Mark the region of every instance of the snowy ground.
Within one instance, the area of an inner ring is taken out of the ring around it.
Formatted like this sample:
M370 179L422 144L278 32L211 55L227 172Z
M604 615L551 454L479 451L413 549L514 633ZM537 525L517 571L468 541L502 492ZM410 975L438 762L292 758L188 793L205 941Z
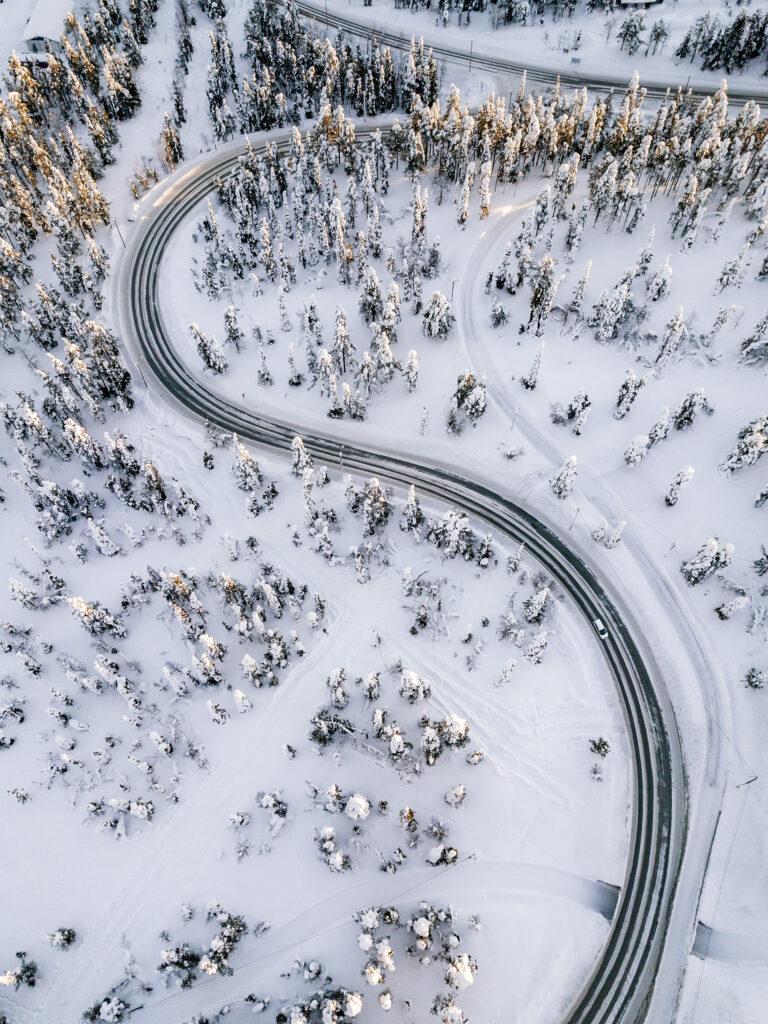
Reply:
M139 386L135 410L109 420L201 502L201 512L179 522L184 544L168 525L135 548L123 525L140 532L147 520L108 498L104 524L123 552L112 559L99 554L85 532L42 554L24 495L9 481L2 511L8 576L50 567L77 593L117 610L131 573L196 568L213 632L230 647L218 700L232 715L225 726L212 724L202 687L179 700L162 680L163 665L189 663L191 653L161 596L127 614L129 636L118 659L150 710L138 728L121 697L76 686L60 656L68 653L90 675L98 653L64 606L27 613L2 592L1 620L29 625L43 678L26 675L13 645L1 655L3 677L14 677L24 697L25 722L3 727L16 741L3 757L4 899L0 930L0 969L13 966L15 950L24 949L41 965L36 988L2 992L0 1008L12 1024L69 1023L121 978L126 962L138 980L129 985L135 1020L171 1024L258 992L286 1000L312 987L288 972L294 960L318 958L339 984L358 988L364 962L350 914L374 903L395 902L410 914L421 898L454 907L463 944L479 961L478 981L461 999L472 1021L553 1020L585 978L608 932L606 883L621 884L627 843L628 759L622 719L595 640L564 598L549 613L550 644L542 666L531 666L494 632L509 595L530 596L531 581L506 574L503 546L489 570L451 561L389 524L390 549L366 586L357 584L349 561L334 566L290 539L302 519L302 487L282 460L259 460L280 491L274 509L252 519L230 477L231 450L216 451L214 471L202 470L203 434ZM544 181L535 177L496 192L490 219L456 230L454 199L425 177L430 192L429 235L441 237L445 267L434 284L451 297L458 324L445 343L426 340L417 317L405 316L395 354L420 350L420 386L409 396L399 379L373 400L366 423L333 422L337 435L415 452L494 481L568 534L630 606L661 663L681 722L691 786L692 834L726 793L698 917L715 928L707 961L691 960L680 1020L756 1023L766 986L764 917L765 793L766 758L764 694L742 686L748 667L766 667L764 634L744 629L762 597L751 563L759 556L766 510L751 507L763 479L756 468L723 480L716 468L746 423L764 410L765 371L736 363L737 346L765 310L766 281L754 281L765 241L756 246L744 287L712 296L714 278L750 228L738 205L717 241L683 254L669 234L667 200L657 199L636 234L590 226L557 296L566 305L588 258L593 260L587 307L633 262L655 223L654 268L671 253L673 289L653 308L652 326L659 331L680 303L704 332L723 303L741 306L716 341L716 363L690 351L644 388L625 421L612 418L617 390L628 366L645 373L655 346L629 351L550 325L537 390L522 389L537 343L516 331L527 310L526 294L484 293L486 273L497 266ZM329 698L325 678L346 666L352 718L370 717L354 679L379 670L392 714L417 739L419 714L457 713L469 721L472 746L488 755L477 767L450 752L419 778L409 780L362 744L321 755L305 741L309 718ZM213 571L255 581L271 561L310 591L297 628L307 648L273 689L247 690L254 709L240 716L233 695L243 649L224 624L223 605L203 581ZM246 318L273 331L277 343L265 349L276 385L257 385L257 347L250 345L214 386L305 427L330 425L318 390L287 389L287 342L301 350L296 308L315 294L327 336L339 301L348 306L354 341L364 348L366 332L346 289L301 280L290 296L293 332L281 332L274 288L234 295ZM123 155L102 182L123 232L135 212L124 180L142 156L159 161L155 143L168 102L173 43L173 5L165 0L146 55L142 112L122 128ZM183 940L205 944L214 932L202 909L212 898L270 931L244 939L233 959L234 978L204 979L188 991L165 987L155 970L162 949ZM163 270L164 313L181 357L202 375L187 329L191 319L220 336L224 302L210 304L191 287L190 258L197 211L180 230ZM711 533L737 546L727 577L748 588L751 605L721 623L712 609L732 596L717 580L691 591L678 568ZM448 870L426 865L427 838L393 876L379 871L379 858L405 842L396 814L408 804L425 827L434 813L447 821L461 862ZM447 578L447 633L436 639L407 632L414 615L402 607L401 574L405 567ZM696 387L704 387L717 410L669 438L632 469L621 458L628 442ZM470 368L487 378L490 408L477 427L449 439L443 421L457 374ZM355 839L348 820L315 807L306 780L390 801L389 815L372 814ZM188 90L187 155L212 148L205 112L206 20L200 17ZM120 838L86 815L89 799L150 794L157 808L151 823L128 817L128 836ZM437 965L415 980L400 935L394 993L415 997L411 1014L397 1003L395 1021L424 1020L441 976ZM567 401L583 387L594 403L582 437L550 422L550 403ZM335 876L319 859L313 832L334 824L354 861L352 871ZM398 659L432 683L432 698L416 709L401 702L390 666ZM362 538L338 479L316 495L344 515L343 532L333 540L340 557ZM554 500L547 480L575 452L579 461L578 487L565 503ZM274 838L255 794L279 789L289 806L287 825ZM409 184L394 173L386 233L403 234ZM555 61L559 25L526 30L525 51ZM589 537L600 516L628 523L621 546L608 552ZM588 741L599 734L611 740L601 785L591 781ZM24 20L20 0L5 0L0 11L4 39L19 36ZM470 30L447 29L449 37L510 52L498 31L490 41L475 22ZM673 509L662 498L674 474L689 463L696 475ZM23 361L5 359L3 392L31 386ZM51 951L44 936L62 925L76 928L79 939L69 951ZM326 628L313 631L305 622L314 591L329 603ZM148 732L173 733L178 750L173 760L154 750ZM391 11L407 33L433 29L432 19ZM599 33L584 33L583 64L600 49L601 70L608 70ZM662 57L640 66L686 78L687 66L668 70L674 36ZM507 327L489 327L490 304L499 296L511 313ZM470 793L461 809L447 808L441 795L462 781ZM493 685L510 654L520 661L510 685ZM70 739L76 742L66 774L52 773ZM681 25L693 5L681 2L662 11ZM610 50L610 65L630 72L637 62ZM250 813L250 824L235 832L228 821L238 810ZM479 637L486 642L471 672L464 661ZM179 754L190 743L201 747L205 766ZM229 4L232 35L248 5ZM503 460L499 445L524 449L515 461ZM238 863L235 848L244 836L252 851ZM183 901L198 908L192 922L180 918ZM254 534L261 553L249 556L244 538ZM15 786L31 794L23 805L8 794ZM89 549L84 562L71 551L78 539ZM74 461L65 470L95 486ZM481 915L482 931L467 927L472 913ZM475 79L475 101L491 83ZM101 240L120 246L117 227ZM76 720L54 722L50 707ZM380 5L356 13L385 17ZM71 707L50 686L73 696Z

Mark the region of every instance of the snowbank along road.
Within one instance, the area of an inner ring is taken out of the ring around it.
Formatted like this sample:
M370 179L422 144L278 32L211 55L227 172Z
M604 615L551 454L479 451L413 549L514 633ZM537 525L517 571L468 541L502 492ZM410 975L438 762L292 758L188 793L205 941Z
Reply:
M587 87L591 92L608 93L626 84L593 68L573 73L563 74L554 67L539 66L520 57L508 58L486 55L479 51L446 44L436 35L423 35L425 46L431 48L435 57L448 63L493 73L519 77L525 72L529 84L548 86L558 81L563 89ZM317 2L295 0L294 5L301 14L323 25L332 27L342 32L377 41L394 49L407 50L411 44L411 36L400 32L393 32L368 20L357 18L347 13L342 13ZM729 88L729 101L735 105L740 105L752 100L759 102L768 102L768 90ZM643 77L642 84L649 98L662 100L669 90L669 82ZM712 85L704 88L691 87L692 95L702 99L712 94Z
M360 447L344 440L343 467L349 472L376 476L401 489L414 482L422 494L456 506L526 548L568 595L590 624L600 617L608 630L602 647L625 717L632 757L633 784L630 846L625 876L607 941L592 972L564 1016L564 1024L616 1024L644 1020L655 978L664 958L666 928L675 895L684 849L686 800L682 757L675 719L665 687L650 652L645 651L630 614L608 593L584 560L547 525L499 491L498 484L455 472L451 465L422 462L408 454ZM185 165L145 196L115 279L114 305L120 328L146 383L182 412L248 439L257 446L288 457L290 442L302 425L261 416L258 411L224 398L182 360L165 325L158 285L161 262L174 232L213 191L216 179L231 170L246 146L243 139ZM323 463L340 465L340 443L329 433L303 433L307 449ZM253 136L250 141L258 153L269 140L286 151L290 132L283 130ZM364 142L377 126L369 123L358 126L357 139Z

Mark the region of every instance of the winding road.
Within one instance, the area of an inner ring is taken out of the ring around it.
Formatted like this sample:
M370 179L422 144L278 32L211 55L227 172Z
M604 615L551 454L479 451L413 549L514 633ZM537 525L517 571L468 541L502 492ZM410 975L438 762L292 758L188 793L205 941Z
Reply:
M684 845L686 802L682 756L674 714L653 656L644 646L629 614L599 581L586 562L546 524L498 489L498 484L455 472L449 465L420 462L417 457L380 448L357 447L344 440L344 469L377 477L402 489L414 482L422 494L457 507L527 549L565 591L590 624L599 616L609 630L603 651L624 713L632 758L633 783L630 848L624 879L607 941L595 967L564 1017L564 1024L615 1024L643 1019L662 956ZM146 382L183 413L237 433L262 448L288 457L290 442L302 425L261 416L257 411L222 397L183 361L165 324L159 287L160 264L176 229L213 190L216 178L232 170L246 143L242 140L184 166L147 195L115 278L115 310L121 331ZM339 464L340 444L330 433L303 433L306 446L315 457L330 465ZM290 134L284 130L252 136L251 143L258 153L269 141L286 150ZM360 124L357 137L363 142L377 126Z
M605 74L586 64L582 70L576 65L570 65L566 74L556 68L534 64L529 57L492 55L453 44L448 44L436 33L423 35L424 42L438 60L480 71L519 78L525 72L529 85L549 86L558 81L563 89L587 88L594 93L607 93L625 86L630 73L621 81L614 75ZM411 44L411 33L390 30L369 17L353 15L349 8L340 10L318 0L294 0L294 6L304 16L318 23L348 34L376 41L393 49L408 50ZM718 85L689 84L692 77L685 72L680 76L672 72L666 81L656 80L643 72L642 83L649 99L662 100L670 87L673 91L679 86L685 90L689 88L693 96L703 99L715 91ZM751 100L762 102L768 101L768 90L734 87L729 83L728 94L729 102L740 106ZM509 38L504 40L504 48L508 49Z

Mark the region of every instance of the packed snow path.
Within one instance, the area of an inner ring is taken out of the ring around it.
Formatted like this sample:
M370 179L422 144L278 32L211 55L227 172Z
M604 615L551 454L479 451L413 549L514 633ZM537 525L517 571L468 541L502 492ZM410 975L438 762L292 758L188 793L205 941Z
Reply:
M604 1024L642 1020L660 963L684 848L685 786L679 738L671 705L651 652L643 649L630 614L604 589L584 560L543 522L479 477L459 476L448 464L422 463L414 456L342 444L330 435L302 432L301 425L267 417L217 394L181 357L164 324L161 295L158 288L160 265L173 234L198 205L214 192L216 178L233 168L246 145L242 139L184 166L146 195L115 279L115 312L145 383L154 387L181 412L247 438L260 447L288 457L291 440L300 431L311 454L330 466L342 463L346 471L377 477L402 489L414 482L422 495L452 504L526 548L571 598L590 623L601 617L609 634L602 647L625 717L632 758L633 785L630 847L625 876L607 942L594 969L565 1016L565 1024ZM250 137L255 151L261 153L269 140L286 151L291 133L281 130ZM358 125L357 138L363 142L378 125Z
M588 88L591 93L611 93L627 84L590 67L580 71L571 68L566 75L554 65L547 66L537 65L526 56L501 57L445 43L443 38L437 32L433 35L423 35L425 46L431 49L435 57L447 63L487 72L520 78L525 72L529 85L552 86L558 81L562 89ZM305 17L348 34L366 38L398 50L409 50L412 35L388 30L364 15L360 17L340 12L317 0L295 0L295 8ZM731 89L729 84L728 96L731 103L739 106L751 101L768 102L768 90L757 90L753 88ZM654 80L644 74L642 83L650 99L663 100L670 89L674 92L678 85L667 80ZM712 94L712 86L689 85L691 76L687 75L688 83L679 83L684 92L691 91L692 95L704 99Z

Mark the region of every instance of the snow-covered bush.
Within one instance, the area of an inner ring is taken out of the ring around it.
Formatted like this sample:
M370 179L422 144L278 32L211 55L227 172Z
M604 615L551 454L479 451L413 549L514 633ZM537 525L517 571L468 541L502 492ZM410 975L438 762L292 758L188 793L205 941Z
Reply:
M76 940L77 936L75 929L67 927L60 927L46 937L49 944L54 948L60 950L65 950L72 946Z
M458 749L466 745L469 741L469 725L465 720L454 714L451 714L442 719L434 721L425 716L420 719L421 737L421 749L427 764L434 765L445 749Z
M470 986L474 983L475 976L477 972L477 965L474 959L468 954L463 953L450 960L446 968L445 981L452 988L456 990L462 990Z
M421 700L427 700L431 694L431 685L415 672L404 668L400 674L400 683L399 692L401 697L409 704L414 704Z
M447 415L447 428L450 434L460 434L466 422L471 423L474 427L486 411L487 403L487 397L485 381L477 379L471 371L466 371L457 378L457 387L451 399Z
M131 1005L112 991L83 1012L82 1019L89 1022L98 1022L98 1024L121 1024L128 1019L127 1015Z
M219 924L219 932L211 941L207 950L203 954L199 962L199 970L210 976L217 975L231 976L233 971L229 963L229 958L241 940L247 933L248 929L245 919L241 916L232 914L225 910L218 904L208 906L207 915L209 919L213 919Z
M444 798L445 802L450 806L455 809L459 808L463 804L467 794L466 788L462 783L446 791Z
M38 969L36 962L28 958L26 952L20 951L15 954L19 962L18 966L14 968L10 968L0 975L0 985L11 987L17 990L23 985L30 987L36 986Z
M460 556L467 561L471 561L474 557L474 535L469 523L467 514L451 507L439 520L429 520L427 527L427 538L449 558Z
M344 807L344 812L352 821L357 822L366 820L370 814L371 810L371 805L368 799L360 793L354 793L349 796Z
M351 869L351 861L349 855L338 847L336 831L332 826L323 826L316 834L316 841L322 858L331 871L335 873L339 873Z
M324 988L306 999L292 1004L283 1011L279 1012L276 1018L277 1024L347 1024L362 1013L364 1003L362 993L345 989Z
M157 971L166 976L175 976L180 987L185 988L191 987L196 979L202 953L188 943L184 942L177 946L161 949L160 962L157 967Z

